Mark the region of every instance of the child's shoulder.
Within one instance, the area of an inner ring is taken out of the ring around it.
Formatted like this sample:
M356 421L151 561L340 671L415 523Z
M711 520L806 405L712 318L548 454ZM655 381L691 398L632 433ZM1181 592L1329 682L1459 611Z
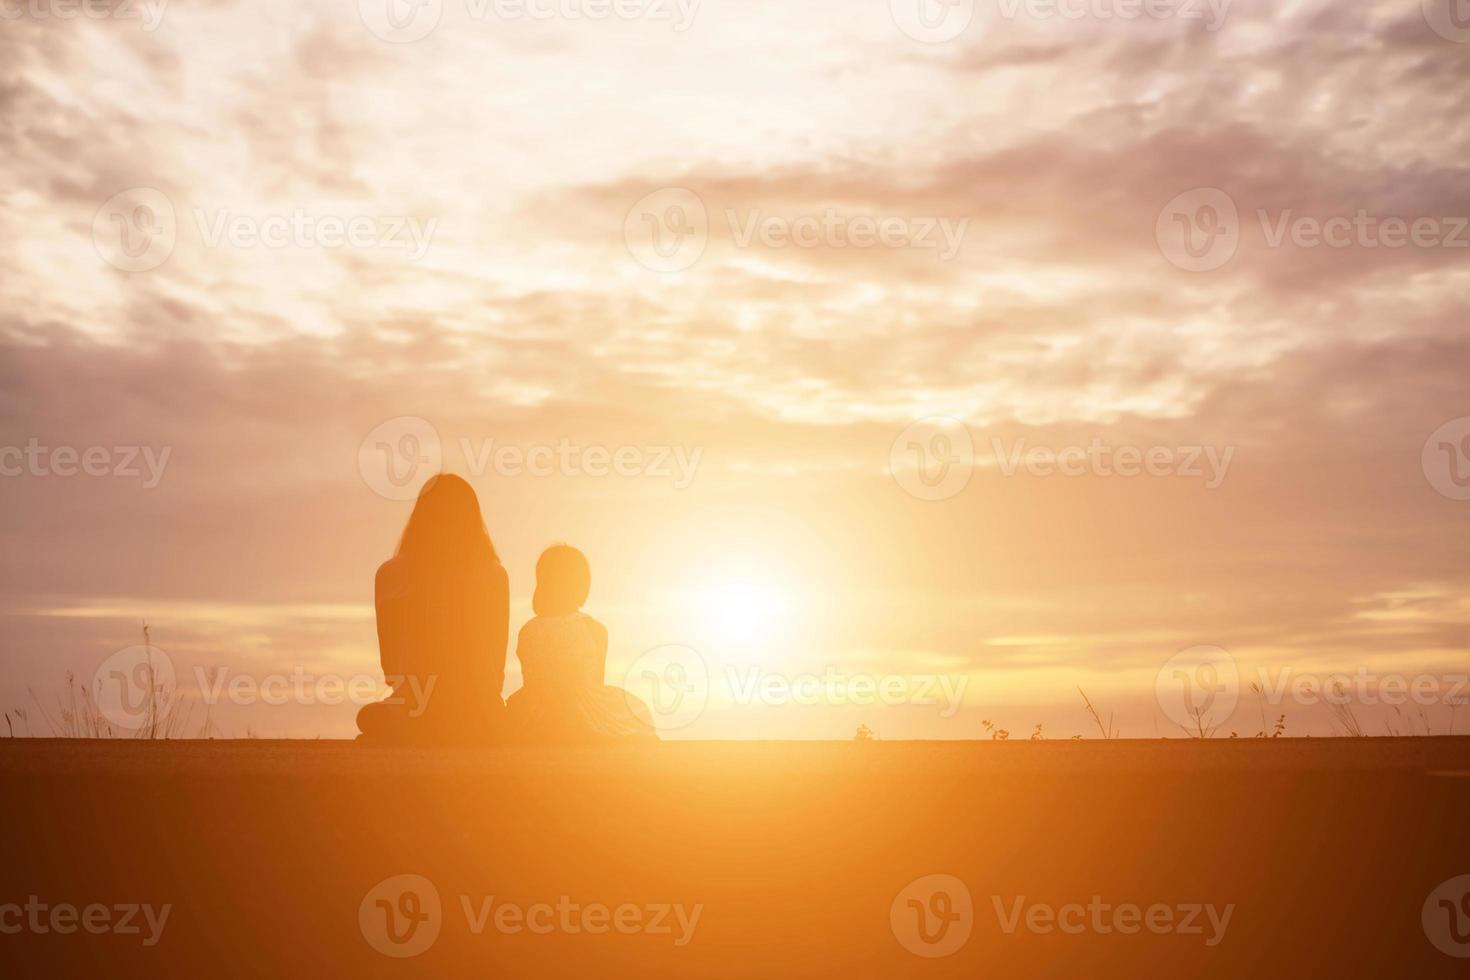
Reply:
M524 624L519 631L517 642L518 650L532 652L539 651L580 651L585 653L606 652L609 640L608 632L604 625L594 618L581 612L558 616L535 616Z
M605 655L609 644L609 637L607 629L601 622L589 615L579 614L584 625L585 635L589 636L587 648L589 651Z
M578 612L570 614L551 616L535 615L522 626L521 633L528 633L559 631L574 627L589 629L604 637L608 634L606 628L600 621L585 613Z
M579 613L578 615L585 624L590 629L605 642L608 636L608 632L605 626L597 619L585 613Z

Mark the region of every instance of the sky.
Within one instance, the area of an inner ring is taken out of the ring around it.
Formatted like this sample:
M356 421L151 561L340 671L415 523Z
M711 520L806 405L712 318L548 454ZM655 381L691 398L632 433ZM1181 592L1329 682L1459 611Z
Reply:
M440 467L471 479L511 579L512 633L528 618L535 556L554 541L584 549L595 576L587 610L610 628L609 681L639 690L675 738L910 738L1215 734L1448 731L1469 688L1470 248L1470 22L1449 2L765 0L376 0L287 3L3 0L0 30L0 701L17 733L48 734L71 677L100 695L111 665L136 666L144 621L190 712L222 735L346 737L378 669L371 590L422 481ZM511 642L507 694L520 684Z

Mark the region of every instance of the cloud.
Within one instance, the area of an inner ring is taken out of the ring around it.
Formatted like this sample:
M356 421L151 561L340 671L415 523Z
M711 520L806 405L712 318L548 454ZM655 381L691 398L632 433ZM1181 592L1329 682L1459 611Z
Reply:
M356 469L360 441L387 418L421 416L440 429L451 466L467 465L461 444L679 445L704 450L700 474L687 493L650 481L476 479L521 595L537 548L558 537L577 538L607 571L599 595L630 610L738 540L810 575L814 641L837 651L924 651L977 664L1145 671L1188 640L1316 661L1394 656L1432 660L1464 640L1458 504L1434 493L1420 467L1424 438L1464 414L1466 249L1271 244L1290 218L1453 219L1470 214L1461 50L1399 4L1235 3L1218 32L1190 24L986 18L950 45L916 46L877 7L708 6L680 36L647 24L465 22L414 45L383 45L347 7L171 6L156 33L118 22L20 20L0 35L0 394L0 445L169 447L168 473L154 490L121 479L0 479L6 637L105 646L133 629L120 619L94 634L35 612L60 602L359 603L405 512L371 494ZM1218 491L1187 480L1000 477L990 460L1000 444L1233 447L1236 460ZM982 463L963 496L919 507L884 472L897 433L925 414L968 422ZM692 189L711 219L704 255L687 270L666 275L640 265L624 234L630 207L661 186ZM1203 274L1176 267L1155 234L1161 208L1191 188L1220 188L1238 207L1240 244L1230 262ZM161 192L177 218L168 258L147 272L116 269L94 236L99 207L139 186ZM208 231L238 217L248 225L301 220L419 221L427 248L234 245ZM839 241L855 219L965 222L956 253ZM748 220L828 222L813 245L738 240ZM629 646L661 641L659 612L643 609L612 625ZM296 657L339 643L272 619ZM995 646L1015 636L1064 637L1062 644Z

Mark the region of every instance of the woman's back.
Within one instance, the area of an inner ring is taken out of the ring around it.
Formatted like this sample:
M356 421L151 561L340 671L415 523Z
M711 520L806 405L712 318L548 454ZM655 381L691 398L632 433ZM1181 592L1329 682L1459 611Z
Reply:
M475 493L464 479L443 473L425 483L393 557L378 568L374 589L380 655L385 678L395 693L384 702L365 706L357 718L364 735L403 739L425 737L454 740L483 738L500 712L508 629L508 578L486 530Z
M481 559L457 568L424 567L402 555L386 562L378 570L375 592L379 642L384 672L392 684L395 676L416 675L423 684L434 683L434 696L458 700L499 701L503 684L505 654L508 637L508 578L500 563Z

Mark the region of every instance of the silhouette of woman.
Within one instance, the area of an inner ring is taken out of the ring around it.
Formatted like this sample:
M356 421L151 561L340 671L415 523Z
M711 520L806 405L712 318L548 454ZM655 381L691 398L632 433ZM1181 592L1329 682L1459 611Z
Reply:
M481 741L492 735L503 714L502 690L508 634L508 579L483 522L477 497L469 484L458 476L441 474L430 479L421 490L394 556L377 569L375 603L382 670L394 693L384 701L364 706L357 716L358 728L368 740L454 742Z
M522 668L523 686L507 702L511 726L518 737L534 741L564 742L635 736L657 737L648 709L639 699L604 683L608 636L605 626L580 610L590 593L590 565L581 551L566 545L557 545L547 549L538 559L533 607L535 615L519 632L516 654Z

